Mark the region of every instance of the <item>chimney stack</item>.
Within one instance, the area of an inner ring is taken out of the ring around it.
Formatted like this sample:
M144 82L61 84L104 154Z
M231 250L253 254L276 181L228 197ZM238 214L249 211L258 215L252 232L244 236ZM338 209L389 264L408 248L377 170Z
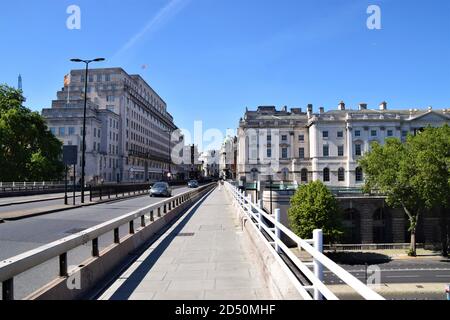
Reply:
M387 102L383 101L379 106L379 109L382 111L386 111L387 109Z
M345 110L345 103L342 101L341 101L338 106L338 110L343 111Z
M308 113L312 113L313 111L313 105L312 104L308 104L307 107L307 111Z
M320 107L319 109L319 113L322 114L324 113L324 107Z
M359 110L367 110L367 104L365 103L360 103L359 106Z

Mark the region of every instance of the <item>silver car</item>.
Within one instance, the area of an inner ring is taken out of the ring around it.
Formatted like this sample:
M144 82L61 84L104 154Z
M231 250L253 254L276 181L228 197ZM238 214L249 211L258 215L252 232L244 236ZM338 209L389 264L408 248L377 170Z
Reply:
M172 189L167 182L158 182L154 184L150 190L150 197L172 197Z

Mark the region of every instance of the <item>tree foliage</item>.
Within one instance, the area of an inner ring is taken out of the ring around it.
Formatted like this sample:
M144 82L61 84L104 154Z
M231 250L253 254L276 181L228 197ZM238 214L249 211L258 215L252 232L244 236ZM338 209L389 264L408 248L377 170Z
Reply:
M410 221L411 243L410 255L416 255L416 237L417 225L421 215L435 208L443 209L448 214L448 210L444 209L449 207L450 196L449 179L449 165L450 139L449 128L447 125L441 128L428 128L416 136L409 135L405 144L396 138L386 139L384 146L376 142L372 143L370 152L366 153L359 162L365 173L366 179L365 191L377 190L387 196L387 202L390 206L403 208Z
M288 211L288 215L291 228L299 237L306 239L312 238L313 229L322 229L326 240L331 242L339 239L343 235L342 220L342 216L336 199L329 189L321 181L315 181L303 186L302 184L291 199L291 206Z
M23 106L24 100L21 91L9 87L5 85L0 85L0 181L22 181L55 180L61 178L64 167L60 160L62 148L62 144L48 129L43 118L37 112L33 112L27 108Z

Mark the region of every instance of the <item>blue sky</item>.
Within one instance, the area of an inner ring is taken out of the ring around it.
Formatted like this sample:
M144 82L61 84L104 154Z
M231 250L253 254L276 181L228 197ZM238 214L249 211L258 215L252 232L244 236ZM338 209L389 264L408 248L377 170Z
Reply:
M386 99L390 108L424 108L430 105L436 108L450 107L450 0L390 0L380 1L350 0L189 0L37 0L2 1L0 16L0 31L2 46L0 53L0 82L16 85L19 72L23 75L24 87L28 107L37 110L50 106L68 70L76 66L68 61L73 57L90 58L102 56L108 59L98 67L122 67L130 73L140 73L165 100L179 127L191 129L195 120L203 120L205 129L216 128L224 131L228 128L236 128L246 106L252 109L259 105L304 107L311 102L316 107L335 108L341 99L349 106L356 107L359 102L366 102L373 108ZM366 28L367 7L372 4L379 5L382 13L382 30L370 30ZM67 7L72 4L79 5L82 15L81 31L66 29Z

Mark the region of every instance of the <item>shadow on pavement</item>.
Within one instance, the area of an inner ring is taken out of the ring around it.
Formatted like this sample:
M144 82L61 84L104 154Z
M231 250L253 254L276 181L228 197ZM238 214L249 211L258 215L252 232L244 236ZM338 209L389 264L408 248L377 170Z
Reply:
M369 265L376 265L381 264L388 263L392 260L390 256L378 253L366 252L327 252L325 255L334 261L339 264L352 265L363 265L367 263Z

